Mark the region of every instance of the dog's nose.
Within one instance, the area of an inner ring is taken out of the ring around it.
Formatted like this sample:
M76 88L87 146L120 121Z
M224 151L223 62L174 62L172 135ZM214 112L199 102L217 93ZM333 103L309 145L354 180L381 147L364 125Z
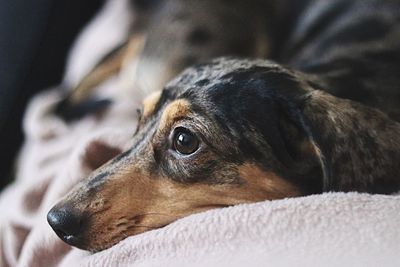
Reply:
M47 216L47 220L50 225L59 237L65 242L71 245L76 245L79 239L79 235L82 229L83 220L83 216L72 208L68 206L64 206L60 207L55 206L48 212Z

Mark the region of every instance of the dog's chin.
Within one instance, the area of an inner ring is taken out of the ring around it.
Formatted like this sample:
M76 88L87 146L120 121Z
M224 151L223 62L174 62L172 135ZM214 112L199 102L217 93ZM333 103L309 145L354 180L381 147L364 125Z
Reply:
M121 240L109 243L97 245L98 246L81 247L79 248L88 251L91 253L97 253L108 249L112 247L125 239L122 238Z
M112 231L107 225L103 226L93 227L88 226L87 231L80 236L76 238L75 242L69 244L80 249L95 253L108 249L129 237L140 235L150 231L160 229L186 216L190 215L194 213L202 212L207 210L217 208L226 207L227 205L210 205L199 208L195 212L191 212L185 215L177 216L173 216L167 220L153 221L149 222L149 221L143 223L142 225L146 224L148 226L144 227L138 225L134 225L123 230L116 231Z
M89 235L92 237L90 238L82 238L80 243L72 244L71 245L77 248L88 251L92 253L96 253L110 248L115 245L129 237L141 234L145 232L146 231L137 231L139 232L129 233L128 234L122 233L109 237L104 238L104 236Z
M129 237L136 236L147 232L153 230L159 229L164 227L168 224L164 224L156 227L150 227L145 229L143 228L138 228L134 230L128 231L124 231L116 233L98 234L102 232L94 229L88 233L87 233L85 237L77 239L76 242L69 244L77 248L88 251L92 253L96 253L110 248L115 245ZM101 228L106 229L107 227Z

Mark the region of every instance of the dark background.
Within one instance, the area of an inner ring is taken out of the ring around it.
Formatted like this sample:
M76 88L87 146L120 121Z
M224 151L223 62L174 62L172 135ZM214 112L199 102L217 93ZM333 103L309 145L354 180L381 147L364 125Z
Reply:
M28 101L36 93L51 86L57 85L61 81L68 51L80 30L103 4L104 0L0 0L0 190L12 180L15 157L22 142L23 136L21 128L22 118Z

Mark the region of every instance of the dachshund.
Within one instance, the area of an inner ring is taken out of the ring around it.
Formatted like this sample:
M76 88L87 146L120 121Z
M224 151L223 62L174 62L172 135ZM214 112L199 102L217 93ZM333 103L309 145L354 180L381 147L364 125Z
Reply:
M67 122L72 122L88 115L95 114L101 114L114 100L98 97L97 87L103 82L118 74L119 84L114 94L122 98L132 97L139 98L162 89L166 82L191 65L205 62L216 57L227 56L256 57L268 57L271 50L268 40L268 36L272 30L271 18L264 16L266 10L274 10L279 8L265 0L229 1L229 6L225 1L205 0L129 0L133 20L127 40L108 54L75 86L68 92L65 98L56 107L55 114Z
M400 122L400 24L400 0L340 0L336 1L310 0L297 7L288 5L286 12L291 14L288 36L279 31L268 40L281 42L279 55L275 60L237 57L223 57L189 67L165 85L163 90L153 92L144 100L137 129L130 148L111 159L81 182L48 212L48 221L58 236L68 244L94 252L108 248L128 236L159 228L185 216L214 208L335 191L347 192L352 191L380 194L392 194L400 191ZM278 21L283 17L270 15Z

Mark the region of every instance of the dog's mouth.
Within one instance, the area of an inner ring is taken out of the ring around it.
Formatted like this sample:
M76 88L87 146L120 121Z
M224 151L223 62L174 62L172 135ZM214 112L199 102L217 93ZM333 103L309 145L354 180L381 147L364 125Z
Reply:
M108 248L114 245L129 236L140 234L144 232L161 228L169 224L180 217L159 213L153 213L130 216L115 216L110 222L106 222L108 216L113 216L107 212L95 212L90 215L80 212L71 205L60 203L52 208L47 215L47 220L50 225L56 234L61 240L70 245L75 247L93 252L97 252Z
M110 183L94 194L82 194L87 192L83 190L80 194L74 191L50 210L47 216L47 220L59 238L68 244L75 247L93 252L104 250L118 243L127 237L164 227L177 220L195 213L245 203L249 203L271 199L278 199L287 196L298 196L299 192L285 184L281 185L271 175L269 183L262 183L266 179L252 167L251 171L247 171L250 178L243 174L243 179L249 179L241 184L209 185L205 184L197 184L187 185L165 179L156 179L149 181L148 188L141 187L138 181L132 189L127 189L126 183L118 184L122 181L114 180L111 187ZM259 181L254 180L259 177ZM136 190L136 195L132 190Z
M228 207L230 205L214 204L200 205L196 208L191 209L179 214L156 212L150 212L138 215L131 215L111 214L107 211L103 212L95 212L90 215L78 212L77 209L68 204L60 203L50 210L47 216L48 222L54 231L61 240L70 245L81 249L96 252L106 249L116 244L129 236L137 235L152 230L162 228L179 219L188 215L216 208ZM114 217L106 222L108 216Z

